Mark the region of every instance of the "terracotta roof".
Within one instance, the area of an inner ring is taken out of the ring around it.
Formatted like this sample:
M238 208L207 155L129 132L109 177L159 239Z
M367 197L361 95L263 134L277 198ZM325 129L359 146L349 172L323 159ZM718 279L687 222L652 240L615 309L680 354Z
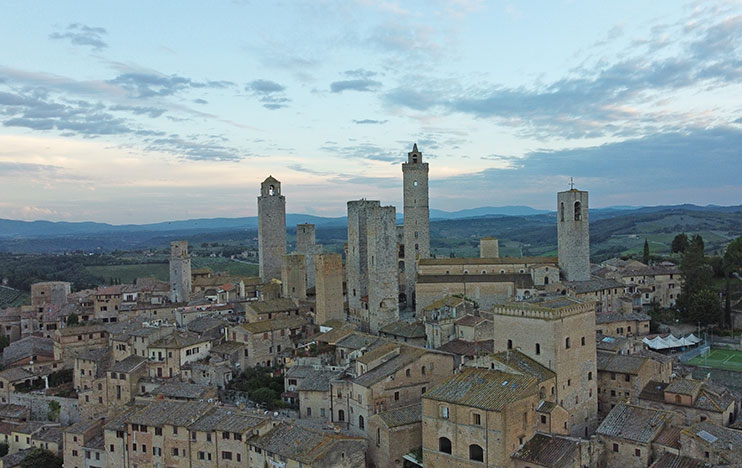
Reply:
M682 428L673 426L665 426L662 430L657 436L652 443L672 448L678 450L681 448L680 441L680 435Z
M456 325L469 327L473 327L487 321L484 317L480 317L468 314L461 318L456 321Z
M689 457L673 454L669 452L665 452L648 468L705 468L709 466L703 462Z
M217 407L198 419L195 423L189 425L189 430L200 431L223 431L239 433L244 433L253 429L269 420L263 417L259 417L249 413L242 411L235 407Z
M425 325L421 322L409 322L400 320L388 324L380 329L380 333L407 338L426 338Z
M456 307L463 303L467 302L473 304L472 300L457 296L449 295L434 302L427 306L422 310L426 311L433 310L443 307Z
M16 368L11 368L0 371L0 378L1 378L10 382L14 382L29 378L35 377L35 374L26 370L26 369L19 367L14 367Z
M597 429L597 434L644 444L651 443L663 428L666 421L668 421L671 415L669 412L619 403L611 411Z
M288 298L278 298L266 301L250 302L245 306L260 314L282 312L298 309L298 307L292 299Z
M602 313L596 314L596 324L600 324L617 322L626 321L649 321L652 319L649 315L642 313L637 313L634 312L630 313Z
M124 418L124 422L132 424L142 424L152 426L174 425L179 426L185 426L210 411L215 406L207 402L164 400L156 400Z
M20 360L33 356L54 357L53 339L34 336L29 336L10 344L3 349L3 362L6 367Z
M386 343L388 340L360 332L354 332L342 338L336 342L336 347L346 348L355 350L367 347L377 342Z
M120 295L122 292L122 286L120 285L115 285L111 286L98 288L95 292L96 295Z
M418 403L410 405L396 408L375 414L388 428L392 428L410 424L421 423L422 419L421 408L421 403Z
M341 328L334 328L331 330L315 337L315 341L320 342L324 342L333 345L338 341L346 337L355 331L355 327L348 326L344 326Z
M527 375L519 375L493 370L474 368L464 368L462 372L449 378L445 381L429 390L423 395L423 399L428 399L493 411L500 411L508 404L529 396L536 395L538 391L537 378Z
M684 428L681 432L684 435L692 438L703 445L708 447L712 447L718 451L728 451L738 456L742 451L742 432L715 424L708 421L705 421L694 424L693 426Z
M564 463L568 462L575 453L579 445L578 441L557 436L537 433L517 451L512 456L513 459L536 464L548 467L561 467Z
M336 378L341 373L337 371L325 370L315 370L298 382L297 391L312 391L329 392L330 388L330 381Z
M100 324L95 325L66 327L55 331L62 336L69 336L91 334L89 333L107 332L106 328Z
M597 352L597 370L605 372L618 373L637 375L643 366L649 363L649 359L645 358L626 355L615 354L603 352Z
M132 371L147 361L146 357L131 355L124 359L112 365L109 371L114 372L127 373Z
M513 283L522 288L533 288L533 280L531 274L525 273L523 274L460 274L419 274L416 281L417 283L426 284L465 283Z
M296 329L308 324L305 318L297 316L288 317L241 324L241 327L252 333L261 333L274 330L287 329Z
M494 351L494 340L484 340L476 342L470 342L458 339L455 339L443 345L438 349L441 351L451 353L461 356L474 356L490 354Z
M400 348L400 354L388 360L365 373L353 379L353 382L367 388L376 383L386 378L390 375L400 370L416 361L426 353L431 351L421 348L402 345Z
M678 378L674 380L665 388L665 392L675 393L679 394L688 395L695 395L700 389L703 383L704 382L698 380Z
M169 382L152 389L151 394L156 395L161 395L166 398L184 399L193 400L204 398L204 397L212 388L211 386L185 382Z
M486 258L472 257L474 258L424 258L418 260L418 265L422 266L427 265L466 265L470 264L475 265L500 264L558 264L558 257L508 257Z
M281 423L270 431L262 436L249 440L248 444L274 454L306 464L311 465L317 460L340 447L347 447L347 451L357 450L361 451L365 449L366 443L364 439L337 434L329 434L297 425L290 425Z
M491 357L496 360L516 371L535 377L540 383L550 379L556 378L556 373L536 361L518 350L498 352Z
M162 338L150 345L153 348L180 349L200 343L209 342L209 338L199 336L198 334L188 331L176 331Z

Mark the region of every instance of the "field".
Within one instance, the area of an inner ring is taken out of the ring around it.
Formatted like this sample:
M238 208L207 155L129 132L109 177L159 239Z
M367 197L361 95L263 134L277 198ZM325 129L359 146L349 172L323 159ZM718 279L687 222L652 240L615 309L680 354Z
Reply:
M108 283L112 283L111 279L125 283L132 283L139 277L154 277L163 281L169 281L169 268L168 263L144 263L139 264L92 266L84 267L87 271L93 275L103 278ZM235 261L227 258L197 257L192 257L192 269L204 268L208 267L213 271L226 271L233 275L240 276L258 276L258 265Z
M720 369L742 372L742 351L738 351L719 349L712 349L706 357L699 355L688 362L690 365L702 367L710 367Z

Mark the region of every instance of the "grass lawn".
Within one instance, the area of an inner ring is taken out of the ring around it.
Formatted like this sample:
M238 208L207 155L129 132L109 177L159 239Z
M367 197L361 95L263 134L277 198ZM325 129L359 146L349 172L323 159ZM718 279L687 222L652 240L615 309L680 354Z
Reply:
M742 372L742 351L737 351L721 349L712 349L706 357L702 356L698 356L689 361L688 364L701 367L709 367Z

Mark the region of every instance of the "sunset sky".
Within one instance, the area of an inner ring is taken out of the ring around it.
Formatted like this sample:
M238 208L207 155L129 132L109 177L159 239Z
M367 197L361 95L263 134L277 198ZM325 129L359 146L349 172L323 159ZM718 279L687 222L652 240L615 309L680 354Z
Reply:
M431 207L450 211L481 206L522 205L553 210L557 191L566 189L571 176L579 189L590 190L591 206L684 204L742 204L742 2L600 1L325 1L234 1L2 2L0 62L0 218L143 223L189 218L255 216L259 183L270 174L282 181L288 213L344 216L347 200L365 197L401 207L401 163L415 141L430 165Z

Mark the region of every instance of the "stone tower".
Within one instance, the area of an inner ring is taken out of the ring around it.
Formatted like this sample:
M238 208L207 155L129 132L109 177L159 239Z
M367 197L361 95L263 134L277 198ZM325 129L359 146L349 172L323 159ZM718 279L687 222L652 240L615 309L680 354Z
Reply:
M350 319L365 329L375 333L385 325L399 319L398 297L399 291L397 268L396 213L394 206L381 206L379 201L359 200L348 202L348 250L346 263L348 279L348 296Z
M499 243L498 239L491 237L485 237L480 239L480 258L499 258Z
M282 295L293 299L306 300L307 280L305 255L301 254L290 254L283 256L281 273L282 289Z
M342 286L343 277L342 258L340 254L328 253L326 254L320 254L315 256L314 264L316 269L315 277L316 283L316 324L323 324L330 320L345 320L343 293Z
M275 278L280 280L283 257L286 253L286 221L285 198L281 193L281 183L270 175L261 185L260 195L258 199L258 233L259 255L259 272L261 279L265 282Z
M322 253L322 246L317 244L316 245L315 228L315 224L297 224L297 252L305 256L306 266L306 276L307 288L311 288L315 286L315 267L314 263L316 255Z
M570 435L578 437L588 437L598 424L597 365L595 330L595 303L564 296L553 297L493 306L492 317L494 328L494 352L517 350L556 373L556 385L540 387L540 399L553 402L563 407L569 414L567 428Z
M192 281L191 274L191 261L188 252L188 245L187 241L173 241L171 244L171 253L169 261L170 295L171 302L187 302L190 298Z
M422 154L414 143L412 151L408 153L408 161L402 164L403 178L404 226L404 272L405 294L408 308L413 308L415 296L416 260L420 258L429 258L430 252L429 189L428 191L429 168L428 163L423 163Z
M558 263L564 277L568 281L586 281L591 279L590 264L589 219L588 192L572 189L558 193L557 198Z

